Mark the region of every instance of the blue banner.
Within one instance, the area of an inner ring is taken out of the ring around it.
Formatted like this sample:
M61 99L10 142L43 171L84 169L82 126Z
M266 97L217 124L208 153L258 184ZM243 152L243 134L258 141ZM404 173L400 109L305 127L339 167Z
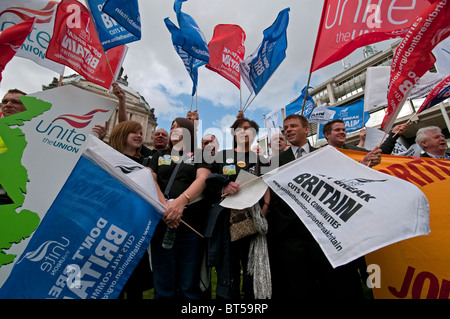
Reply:
M87 0L90 10L95 22L98 32L100 41L105 51L113 47L120 46L120 45L136 41L140 39L140 36L138 37L131 33L121 25L117 23L115 19L114 19L106 13L102 11L103 5L104 7L105 0Z
M129 0L125 1L121 0L106 0L106 1L103 7L103 11L113 18L121 25L127 30L134 35L139 39L141 39L141 26L140 15L139 11L138 0Z
M289 21L289 13L290 9L286 8L279 13L275 22L263 32L264 35L263 40L259 47L257 54L250 63L249 78L256 96L281 63L286 58L287 40L286 31Z
M336 119L340 119L344 121L347 133L353 132L360 129L364 127L370 117L369 111L364 112L364 100L362 99L357 102L353 104L341 107L328 107L327 109L335 112L334 117L329 121ZM319 139L323 139L324 137L322 130L323 126L322 124L319 124L318 131L319 135Z
M145 252L161 215L155 208L108 173L86 158L82 156L33 236L24 252L14 266L10 276L0 290L0 298L22 298L33 299L56 298L96 299L106 299L117 298L126 282Z
M181 44L182 49L190 55L197 59L201 60L207 63L209 62L209 51L207 43L204 35L195 21L191 16L181 11L181 6L183 1L184 2L188 0L175 0L174 5L174 10L177 16L178 25L182 35L183 41Z
M302 90L300 96L292 102L285 107L285 115L287 116L291 114L295 114L302 115L302 111L303 109L303 114L307 119L310 116L315 106L314 100L313 99L309 94L305 86ZM303 103L305 98L305 94L307 94L304 109L303 107ZM307 87L309 88L307 89L311 88L313 87Z
M165 18L164 21L166 25L172 36L172 42L175 50L178 54L182 60L191 78L193 83L192 96L195 95L198 81L198 68L208 63L207 62L197 59L183 50L182 46L184 39L181 31L175 24L171 22L169 18Z

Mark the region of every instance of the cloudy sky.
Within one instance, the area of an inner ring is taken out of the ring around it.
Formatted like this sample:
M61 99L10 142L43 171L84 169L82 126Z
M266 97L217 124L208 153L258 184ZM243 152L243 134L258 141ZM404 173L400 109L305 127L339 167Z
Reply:
M263 114L267 114L276 109L280 109L299 96L301 90L306 84L321 13L324 1L312 0L191 0L183 3L182 10L194 18L208 41L212 38L214 27L218 24L237 24L246 32L246 57L256 49L263 39L263 31L273 23L281 10L290 7L289 23L287 31L288 45L285 59L244 114L264 128ZM139 0L142 28L142 40L128 44L129 50L123 65L130 86L139 92L155 110L159 126L168 130L173 119L179 116L185 116L191 105L192 82L180 58L173 48L170 34L163 21L167 16L176 24L176 19L172 0ZM211 128L222 129L231 125L240 107L240 92L233 84L216 73L202 67L199 70L197 105L203 131ZM49 84L58 74L17 56L6 67L0 89L1 96L10 88L19 88L29 93L40 91L43 84ZM340 61L314 72L311 79L311 86L317 85L344 70ZM350 57L350 63L356 63L363 58L362 51L356 51ZM243 81L241 87L243 104L250 94ZM74 72L66 68L65 76Z

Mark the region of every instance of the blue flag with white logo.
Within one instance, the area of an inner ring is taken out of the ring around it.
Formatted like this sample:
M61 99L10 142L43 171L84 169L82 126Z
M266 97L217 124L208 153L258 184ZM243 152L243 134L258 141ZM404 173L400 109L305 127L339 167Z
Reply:
M304 117L309 118L315 106L315 104L313 98L309 95L308 91L305 86L302 90L300 96L292 102L285 107L285 112L286 116L291 115L289 114L294 114L303 115ZM303 104L305 97L305 93L306 94L306 98L305 105L303 108ZM311 86L307 89L312 88ZM302 114L302 110L303 110L303 114Z
M289 13L290 9L286 8L279 13L274 23L263 32L264 36L262 42L259 46L256 53L248 63L246 60L241 63L248 64L240 67L249 70L242 72L244 81L251 91L255 92L255 95L259 93L262 88L266 83L281 63L286 58L287 40L286 32L289 21Z
M178 54L182 60L191 78L193 83L192 96L195 95L198 81L198 68L208 63L207 62L197 59L185 51L182 46L183 44L183 36L181 31L175 24L171 22L169 18L165 18L164 21L166 25L172 36L172 42L175 50Z
M333 118L329 120L340 119L344 121L347 134L348 133L353 132L360 129L364 127L370 117L369 111L364 112L364 100L362 99L357 102L353 104L341 107L328 107L327 110L331 111L335 111ZM318 138L323 139L324 137L322 129L323 125L319 123L318 131L319 135Z
M14 266L9 277L0 290L0 299L42 299L47 298L108 299L117 298L125 284L147 249L156 226L160 220L162 215L150 202L133 189L124 172L130 172L140 169L145 173L146 169L134 162L121 165L106 170L84 155L80 159L20 257ZM120 154L120 160L125 161L124 156Z
M105 51L111 48L139 40L140 36L138 37L131 33L117 22L117 21L102 10L105 2L105 0L87 0L91 13L98 31L99 38L103 47Z
M125 1L121 0L106 0L102 10L117 21L121 25L132 34L141 40L141 23L138 2L138 0L129 0Z
M174 5L174 10L177 16L178 25L181 32L182 42L180 41L182 49L190 55L197 59L201 60L207 63L209 62L209 51L207 43L205 37L203 33L193 18L188 14L182 12L181 9L182 2L188 1L186 0L175 0Z

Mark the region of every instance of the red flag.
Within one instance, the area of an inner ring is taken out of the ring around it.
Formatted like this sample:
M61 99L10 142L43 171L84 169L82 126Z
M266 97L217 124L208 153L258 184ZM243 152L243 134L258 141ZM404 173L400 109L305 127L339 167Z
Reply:
M240 89L240 74L239 63L243 61L245 53L245 49L244 44L246 36L245 33L239 25L219 24L214 29L213 39L208 43L209 55L209 62L205 67L218 73L230 81Z
M46 52L46 58L70 67L88 80L101 86L109 89L114 78L113 74L117 68L118 64L109 63L97 34L95 25L87 8L76 0L63 0L58 6L57 10L53 35ZM109 49L116 55L124 51L124 46Z
M369 0L357 1L325 0L320 23L310 70L312 72L344 58L358 48L367 45L389 39L400 38L406 34L414 19L430 5L431 0L403 0L373 1Z
M441 102L450 97L450 75L443 80L428 94L426 98L423 102L417 113L418 114L427 109Z
M420 15L415 20L403 40L397 48L394 55L391 66L389 87L386 114L381 125L382 129L386 132L389 132L396 118L413 87L422 76L432 67L436 60L432 52L433 48L440 42L447 38L450 34L450 12L448 4L448 0L436 1L430 6Z
M0 82L2 79L2 73L7 63L13 58L17 51L26 39L33 29L35 20L34 16L33 18L32 18L8 28L1 32L0 33Z

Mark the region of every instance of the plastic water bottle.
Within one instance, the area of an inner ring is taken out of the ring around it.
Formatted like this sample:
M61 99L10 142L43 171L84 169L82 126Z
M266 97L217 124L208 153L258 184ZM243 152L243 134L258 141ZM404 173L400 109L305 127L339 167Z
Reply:
M166 249L170 249L173 247L176 235L177 228L173 228L167 227L162 243L162 247Z

